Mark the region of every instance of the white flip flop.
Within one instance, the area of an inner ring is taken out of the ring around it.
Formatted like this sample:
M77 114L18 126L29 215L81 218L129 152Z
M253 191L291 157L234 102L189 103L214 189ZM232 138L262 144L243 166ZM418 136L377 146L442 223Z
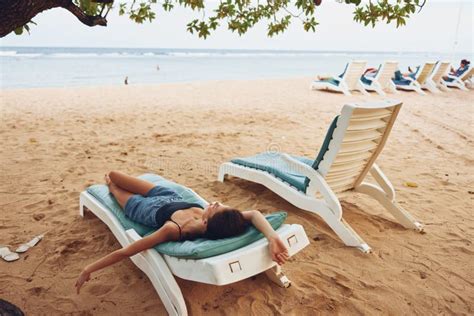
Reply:
M15 251L17 253L23 253L25 252L32 247L33 247L45 236L43 235L39 235L37 236L36 236L31 240L30 241L19 246Z
M9 248L5 246L0 246L0 257L4 260L8 262L11 262L19 259L20 258L18 254L15 252L11 252Z

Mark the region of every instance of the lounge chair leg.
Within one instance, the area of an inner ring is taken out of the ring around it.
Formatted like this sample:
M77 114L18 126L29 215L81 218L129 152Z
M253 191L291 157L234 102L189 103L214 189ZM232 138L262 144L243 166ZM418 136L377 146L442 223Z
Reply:
M80 204L79 207L79 215L82 217L84 217L84 208L85 208L84 204L82 200L82 198L80 195L79 204Z
M273 282L279 286L285 288L287 288L291 286L291 281L282 273L281 268L279 265L277 265L265 271L266 276Z
M392 82L391 82L389 87L391 92L395 94L396 94L400 93L397 91L396 85Z
M376 181L380 186L364 182L355 188L355 191L369 195L376 199L383 206L406 228L413 229L419 231L423 231L423 225L416 220L412 215L397 204L395 200L395 192L391 183L378 166L374 164L370 171L370 172Z
M390 212L399 223L406 228L416 230L422 233L423 229L423 225L415 219L412 215L397 204L395 200L390 200L387 196L381 189L376 186L371 184L364 183L354 189L355 191L369 195L375 199Z
M357 89L364 95L368 95L366 96L370 95L365 89L362 82L359 81L357 85Z
M381 96L386 96L386 94L383 90L382 86L378 85L377 86L376 92Z
M458 86L458 88L464 91L469 91L469 90L465 84L464 83L460 83Z
M440 91L449 92L451 89L445 85L441 82L438 86Z
M416 87L414 88L416 92L422 95L428 95L420 88L422 87Z
M347 246L355 247L365 253L369 253L371 250L370 246L361 238L343 218L338 219L334 216L329 217L331 218L326 217L321 214L317 214L324 218L323 219L337 235Z
M428 81L425 87L427 89L431 92L437 94L442 92L437 88L435 83L432 81L429 82Z

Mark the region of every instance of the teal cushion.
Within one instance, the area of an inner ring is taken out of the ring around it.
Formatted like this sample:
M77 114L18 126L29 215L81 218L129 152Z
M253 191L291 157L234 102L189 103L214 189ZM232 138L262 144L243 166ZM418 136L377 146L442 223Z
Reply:
M236 164L255 169L265 171L286 182L303 192L306 190L305 181L306 177L296 172L292 171L292 169L279 153L271 152L265 152L249 157L232 159L231 162ZM294 158L310 166L313 164L313 160L304 157L292 156Z
M192 241L176 242L170 242L159 244L155 248L158 252L173 256L186 258L197 259L213 256L229 252L247 245L259 239L264 238L262 234L251 225L244 234L230 238L214 240L209 240L201 238ZM133 229L141 236L146 236L151 234L156 231L156 228L146 226L132 221L125 216L121 207L110 193L106 185L92 185L86 191L96 198L102 205L106 206L119 221L125 230ZM203 200L196 194L188 188L168 180L160 176L152 174L146 174L138 177L152 183L174 189L186 201L190 203L197 203L204 207L208 204ZM278 212L265 216L275 230L280 227L288 215L284 212Z
M318 82L323 82L332 84L336 86L338 86L340 82L340 81L334 78L326 78L328 79L316 80Z
M232 163L259 170L265 171L290 184L300 191L305 192L309 184L310 179L292 170L286 161L282 158L281 154L272 152L265 152L254 156L242 158L235 158L231 160ZM336 116L332 122L328 130L320 150L315 160L312 160L305 157L295 156L290 156L312 167L313 169L318 170L319 164L323 159L326 152L328 151L330 142L332 140L334 131L337 126L337 121L339 116Z
M339 115L334 118L329 127L322 145L317 156L312 165L312 166L314 170L318 170L319 169L319 165L324 158L324 156L329 149L329 145L333 137L334 130L336 129L339 116ZM306 178L305 183L306 188L309 184L309 178Z

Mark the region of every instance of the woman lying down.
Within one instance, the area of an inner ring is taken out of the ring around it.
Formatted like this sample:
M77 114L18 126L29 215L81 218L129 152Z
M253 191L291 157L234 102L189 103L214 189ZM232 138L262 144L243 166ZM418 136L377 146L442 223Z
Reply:
M188 203L174 190L153 184L153 183L118 172L113 171L104 177L110 191L123 209L126 216L132 220L151 227L156 227L157 231L121 249L117 250L86 266L79 276L75 286L78 293L85 282L90 280L91 273L97 271L163 242L188 240L203 237L211 239L217 239L235 236L244 232L250 222L269 240L269 249L273 260L281 265L288 259L288 250L271 226L260 212L255 210L242 212L217 202L213 202L203 209L199 204Z

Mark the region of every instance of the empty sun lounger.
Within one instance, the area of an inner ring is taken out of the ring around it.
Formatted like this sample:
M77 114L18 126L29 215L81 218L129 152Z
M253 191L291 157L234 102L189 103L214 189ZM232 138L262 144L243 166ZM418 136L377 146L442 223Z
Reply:
M427 78L423 84L421 84L422 89L424 89L428 90L433 93L439 93L442 91L439 89L448 90L450 89L448 88L442 84L442 78L449 72L450 66L450 62L444 62L438 61L440 62L437 62L432 72Z
M375 76L371 77L363 76L361 79L364 89L368 91L376 91L379 95L384 96L386 95L385 91L388 91L392 93L396 93L396 87L392 79L394 73L398 68L398 62L393 61L389 61L380 66Z
M473 66L469 66L460 76L456 76L449 74L447 75L448 79L441 79L441 84L449 88L457 88L466 91L468 91L468 86L473 86L474 68Z
M436 62L426 62L416 73L414 78L406 77L399 79L393 79L397 89L409 91L415 91L420 94L425 95L427 94L422 90L422 86L424 85L436 66Z
M335 118L331 124L316 159L311 159L280 153L263 153L252 157L238 158L222 164L219 170L218 180L223 182L226 174L261 184L265 186L299 208L319 215L342 240L346 245L356 247L365 252L369 251L370 247L349 225L342 217L342 207L336 194L350 190L370 195L382 204L404 227L422 231L422 225L416 220L396 202L394 188L375 162L385 144L402 104L398 101L388 100L372 103L350 104L344 106L340 115ZM369 172L377 183L369 183L364 181ZM316 198L318 193L323 199Z
M342 74L338 76L335 76L329 79L319 80L313 81L310 87L312 89L325 90L329 90L343 93L346 95L351 95L351 90L357 90L366 95L369 94L365 90L360 79L360 78L364 71L367 63L364 61L353 61L345 66L347 67Z
M169 315L187 315L187 311L184 298L173 274L183 279L215 285L225 285L242 280L263 272L274 282L283 287L288 287L290 283L277 264L273 262L268 251L268 242L255 228L251 227L242 235L226 239L214 240L199 239L192 241L164 243L135 255L131 259L135 265L147 275L161 299ZM155 231L155 229L133 222L126 217L116 200L109 194L108 188L104 185L95 185L80 194L80 215L84 216L85 207L93 213L107 225L122 246L124 247ZM286 217L286 213L279 212L265 216L288 248L290 257L298 252L310 243L301 225L293 224L281 224ZM177 191L187 202L200 204L204 207L208 204L204 199L190 189L153 174L148 174L139 177L159 185L170 187Z

